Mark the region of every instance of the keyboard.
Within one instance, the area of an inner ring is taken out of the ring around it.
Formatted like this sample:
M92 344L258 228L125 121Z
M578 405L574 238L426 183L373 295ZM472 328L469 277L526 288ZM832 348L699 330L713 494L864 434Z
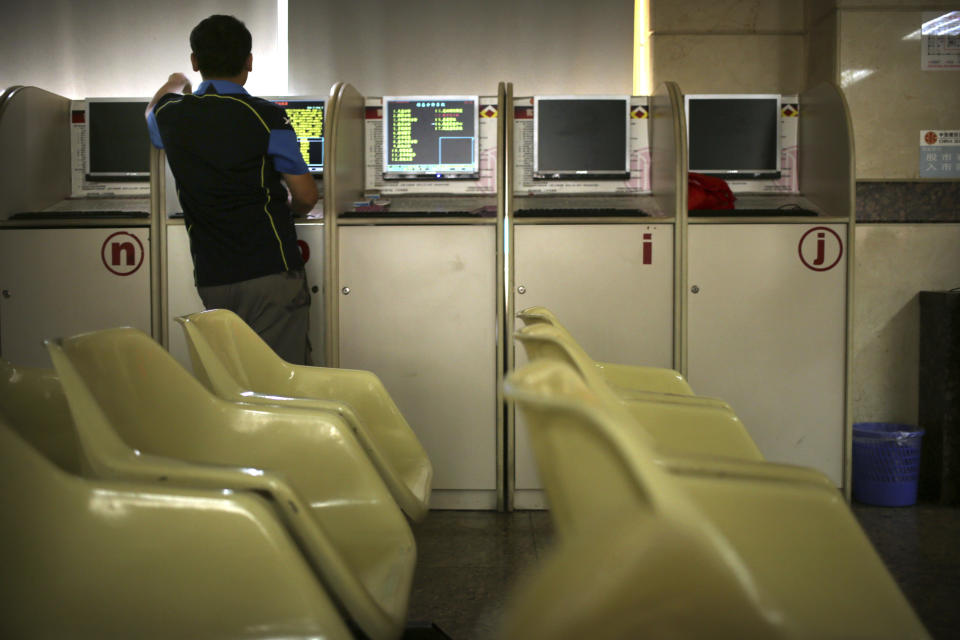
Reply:
M462 218L467 217L471 218L484 217L488 217L492 214L480 214L468 211L394 211L387 209L383 210L371 211L349 211L339 214L338 218L345 219L379 217L396 219L411 218Z
M794 207L786 207L784 208L748 209L720 209L716 210L708 209L689 210L689 217L778 217L791 216L814 217L819 214L815 211Z
M52 220L75 219L95 219L118 218L140 219L149 218L149 213L141 211L99 210L89 211L78 211L55 211L23 212L14 214L10 216L10 220Z
M520 209L516 211L514 215L519 218L524 217L649 217L649 214L639 210L629 209L593 208L575 208L571 209L565 208L563 209Z

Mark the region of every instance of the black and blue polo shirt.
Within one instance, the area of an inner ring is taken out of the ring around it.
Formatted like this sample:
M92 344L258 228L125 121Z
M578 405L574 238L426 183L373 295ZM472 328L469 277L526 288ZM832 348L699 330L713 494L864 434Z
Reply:
M287 204L288 194L279 175L308 173L294 131L282 108L266 100L250 96L239 84L221 80L207 80L200 84L192 95L168 94L162 97L148 116L148 126L153 144L164 149L174 176L190 239L197 286L212 286L232 283L303 267L292 216Z

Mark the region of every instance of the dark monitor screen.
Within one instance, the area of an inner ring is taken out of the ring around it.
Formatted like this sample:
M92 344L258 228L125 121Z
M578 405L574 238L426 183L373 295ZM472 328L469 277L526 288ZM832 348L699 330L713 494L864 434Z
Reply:
M478 127L478 96L408 96L408 97L383 97L384 129L383 175L385 179L475 179L479 178Z
M86 119L88 131L87 158L87 178L98 181L149 180L150 164L150 141L145 119L146 100L140 101L108 99L88 99L87 104L87 114Z
M325 101L321 99L313 99L298 97L273 98L274 103L284 108L294 130L304 159L311 174L322 174L324 169L325 149L324 135Z
M542 179L584 178L625 178L629 176L629 96L598 96L594 97L535 97L534 112L534 177Z
M727 178L778 178L780 174L780 95L687 95L685 100L688 136L688 167L690 171Z

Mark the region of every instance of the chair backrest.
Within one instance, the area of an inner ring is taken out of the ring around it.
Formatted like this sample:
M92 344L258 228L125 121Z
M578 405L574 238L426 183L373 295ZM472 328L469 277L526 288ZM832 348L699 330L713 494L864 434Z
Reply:
M578 368L584 368L589 364L593 366L617 394L638 394L662 393L688 395L693 395L693 391L680 373L670 369L648 366L636 366L595 361L549 309L541 306L535 306L519 311L517 316L527 326L543 326L552 327L555 331L556 338L564 344L566 349L575 351L575 357Z
M0 621L0 637L241 637L252 628L282 627L287 635L351 638L338 611L265 499L253 492L225 494L219 489L198 490L166 487L154 482L109 481L80 477L58 468L0 415L0 463L5 479L0 485L0 501L16 518L16 523L0 528L0 563L5 577L0 582L0 598L8 605Z
M772 620L756 604L754 594L708 545L704 545L695 533L648 514L630 514L572 539L562 539L513 589L507 604L500 636L503 640L622 640L647 637L673 639L783 637Z
M651 513L663 509L683 509L684 499L678 496L660 469L649 438L642 429L624 430L613 423L633 421L616 400L602 395L586 384L581 375L568 364L542 358L510 374L505 383L506 396L517 404L526 418L535 458L557 528L562 535L630 513Z
M525 325L541 324L545 324L556 327L566 333L569 333L556 316L548 309L542 306L533 306L521 310L517 313L517 317L523 321Z
M239 390L256 390L263 393L271 393L271 381L290 377L292 365L279 357L265 341L234 312L224 309L213 309L176 318L185 331L195 375L209 388L219 395L235 393Z
M516 332L515 337L523 346L530 361L541 359L551 359L567 363L578 372L591 387L598 391L613 393L592 359L570 336L563 328L547 323L531 323Z
M125 327L82 334L69 338L47 341L52 360L64 387L83 442L85 438L96 438L97 448L86 453L93 459L104 446L113 455L121 455L128 447L174 458L182 457L185 444L214 435L205 425L228 409L225 402L212 395L154 340L141 331ZM90 393L70 393L71 386L84 389ZM176 422L169 418L178 406L185 409L178 412ZM80 425L79 412L84 416L84 423Z
M80 473L84 465L74 426L60 381L52 369L15 366L0 357L0 415L6 416L9 425L34 447L60 468L72 473Z

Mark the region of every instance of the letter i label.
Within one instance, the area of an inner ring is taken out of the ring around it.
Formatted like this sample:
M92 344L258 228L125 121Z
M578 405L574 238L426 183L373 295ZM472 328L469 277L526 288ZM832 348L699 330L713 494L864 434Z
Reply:
M642 264L647 265L652 265L652 233L643 233L642 252Z

